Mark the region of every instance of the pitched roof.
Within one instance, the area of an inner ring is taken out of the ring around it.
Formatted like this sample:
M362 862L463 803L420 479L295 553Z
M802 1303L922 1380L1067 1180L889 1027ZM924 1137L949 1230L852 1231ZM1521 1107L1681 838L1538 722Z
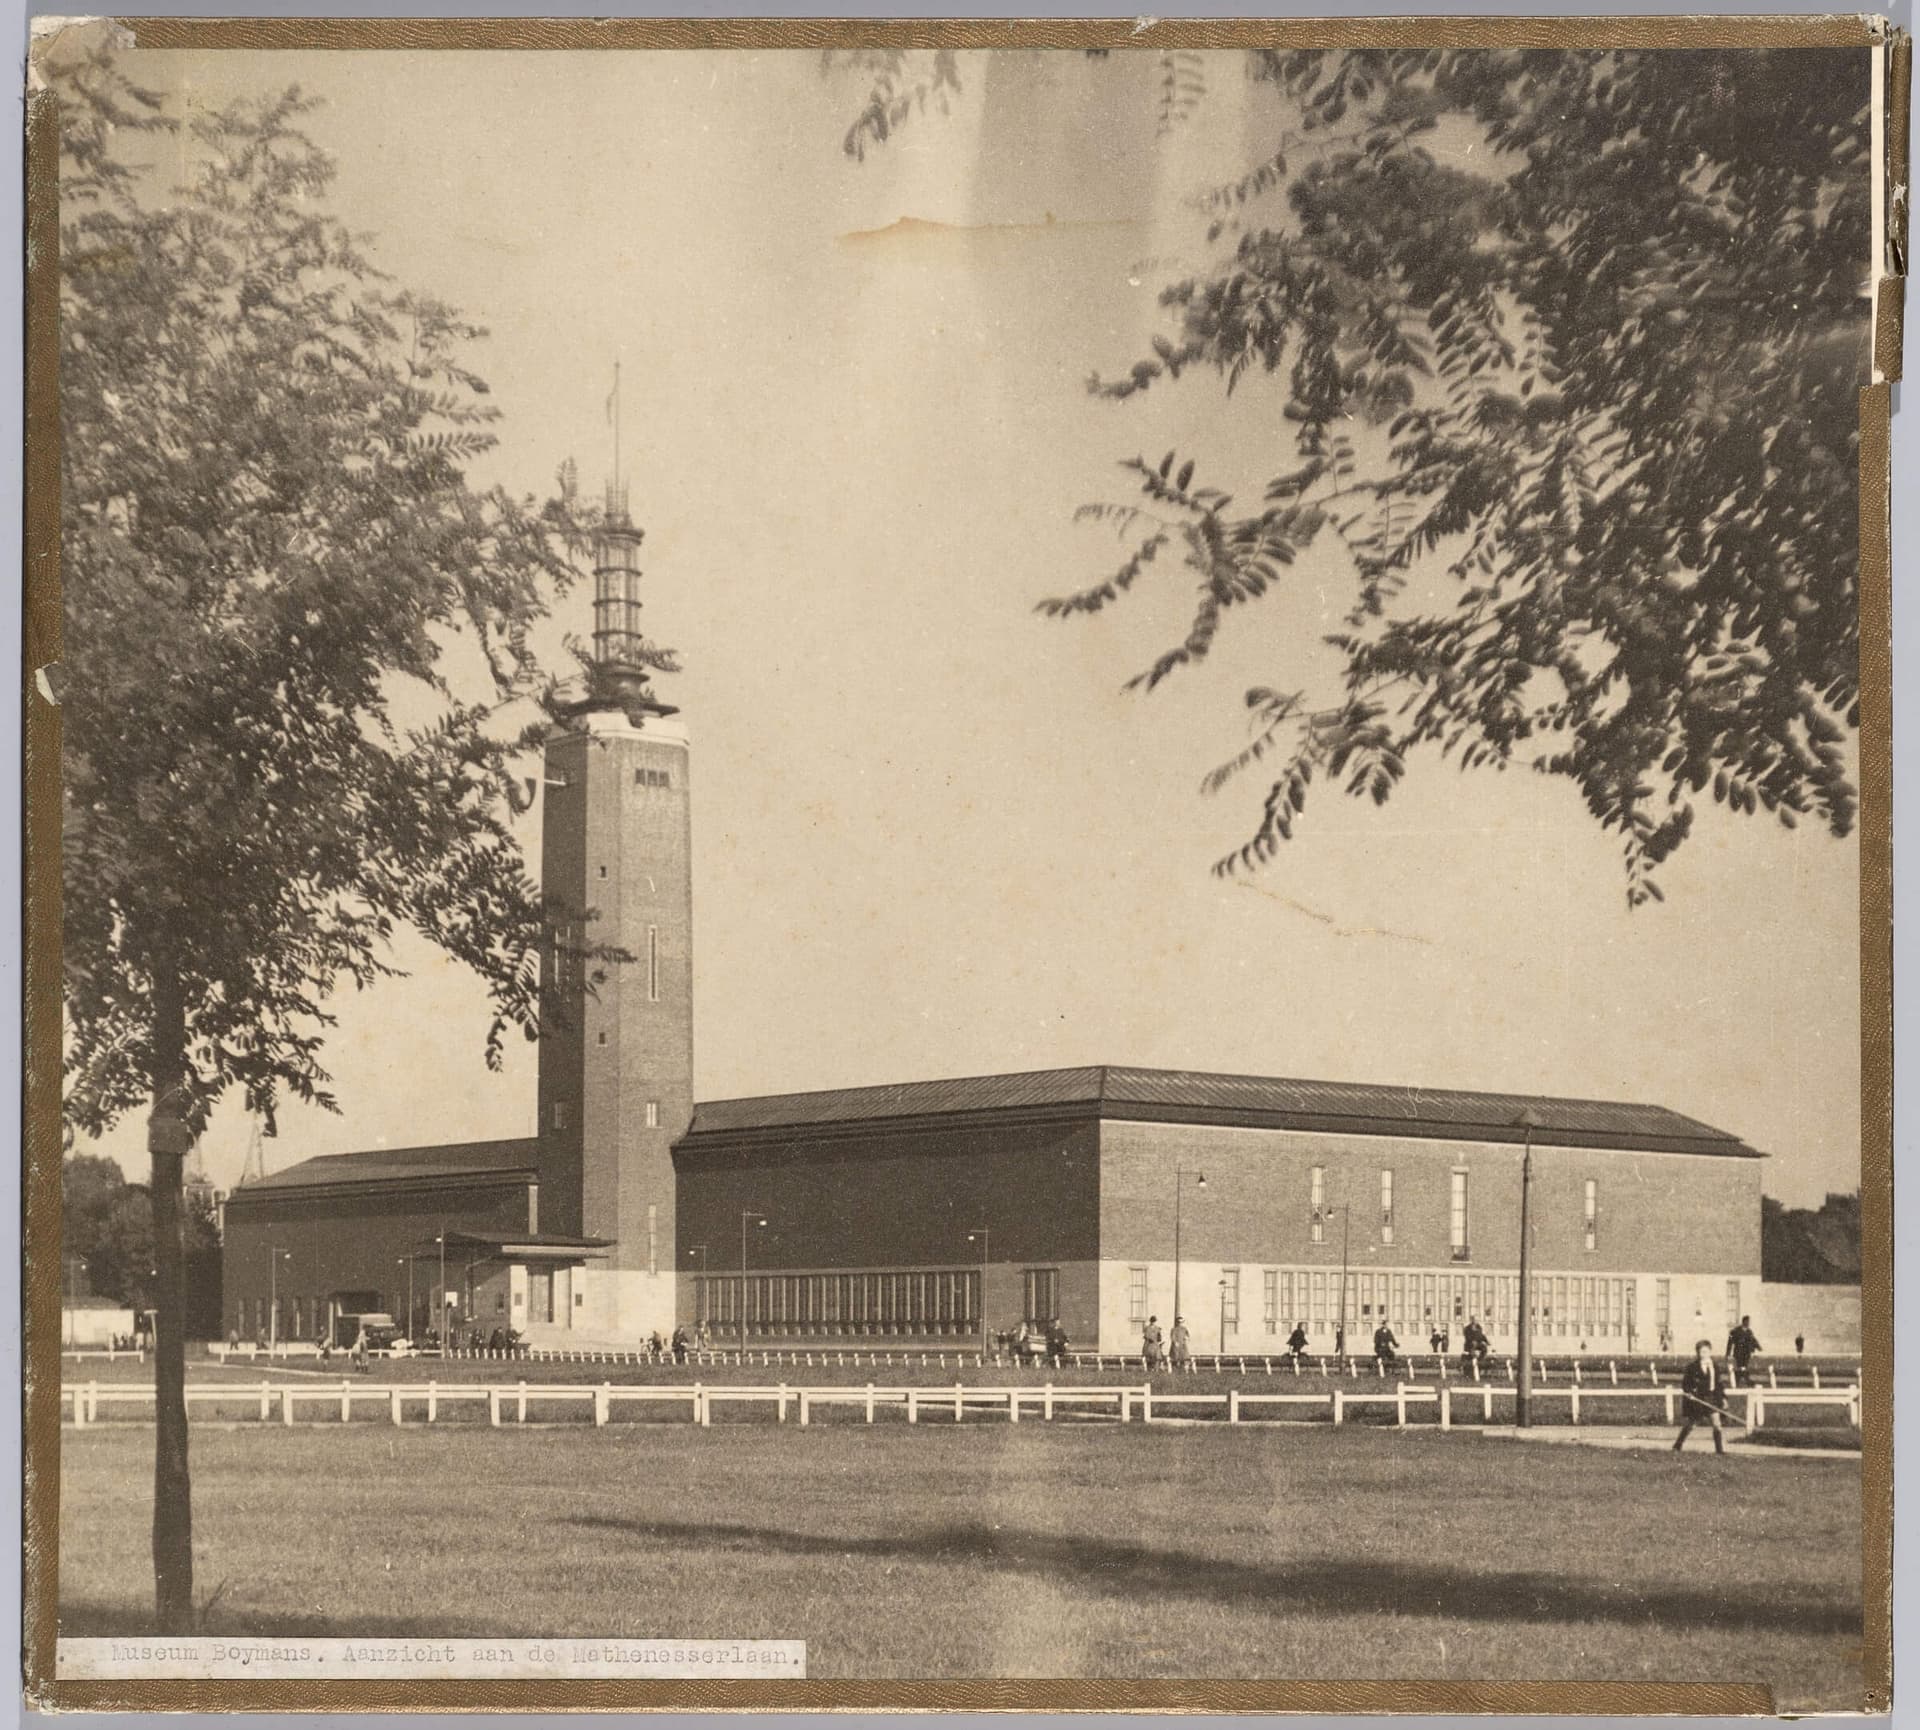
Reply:
M482 1177L537 1167L538 1141L530 1138L393 1149L376 1149L308 1158L234 1190L228 1197L228 1204L267 1192L345 1183Z
M949 1079L699 1103L684 1142L753 1132L1005 1112L1081 1109L1089 1117L1210 1122L1363 1134L1402 1134L1519 1143L1525 1136L1517 1121L1524 1111L1534 1114L1536 1139L1546 1143L1761 1157L1738 1137L1662 1107L1647 1104L1114 1066L1092 1066L1008 1075Z

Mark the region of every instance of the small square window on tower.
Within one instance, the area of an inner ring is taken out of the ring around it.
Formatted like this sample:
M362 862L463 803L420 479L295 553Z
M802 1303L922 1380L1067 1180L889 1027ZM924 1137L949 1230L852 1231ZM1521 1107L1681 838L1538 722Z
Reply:
M569 1125L569 1115L568 1102L564 1100L555 1100L552 1105L551 1116L552 1129L565 1130Z

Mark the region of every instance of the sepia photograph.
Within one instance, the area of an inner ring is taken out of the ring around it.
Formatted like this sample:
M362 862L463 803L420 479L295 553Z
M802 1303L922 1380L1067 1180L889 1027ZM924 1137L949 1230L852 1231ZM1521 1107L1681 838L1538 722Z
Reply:
M1885 456L1904 235L1906 40L1864 19L1577 33L1153 25L859 27L474 25L448 32L99 19L39 22L30 71L28 1079L28 1699L43 1705L241 1705L232 1682L335 1705L481 1704L499 1682L613 1688L598 1703L858 1705L851 1684L1059 1684L1010 1701L1195 1703L1198 1684L1350 1686L1320 1707L1478 1709L1476 1686L1537 1683L1618 1712L1887 1710L1891 1321Z

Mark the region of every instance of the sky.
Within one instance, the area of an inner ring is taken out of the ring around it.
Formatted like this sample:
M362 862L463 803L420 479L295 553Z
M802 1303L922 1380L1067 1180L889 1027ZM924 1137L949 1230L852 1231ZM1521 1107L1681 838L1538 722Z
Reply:
M1243 690L1325 682L1335 663L1318 639L1347 604L1346 572L1333 557L1301 561L1286 588L1231 621L1212 658L1145 695L1120 687L1185 632L1192 585L1173 565L1095 619L1044 620L1034 602L1100 580L1127 549L1073 508L1129 495L1120 459L1180 447L1208 481L1245 496L1291 452L1277 393L1256 383L1229 400L1211 376L1118 404L1089 396L1089 373L1125 371L1161 326L1155 296L1170 271L1204 256L1191 195L1270 155L1283 117L1232 56L1208 56L1209 101L1183 126L1157 127L1153 56L961 55L961 92L857 163L840 146L866 85L808 53L140 53L129 70L184 112L296 83L323 101L306 128L339 162L333 202L398 281L449 300L490 330L473 358L504 413L487 477L542 492L569 455L591 488L612 466L603 404L621 362L624 478L646 540L648 626L686 665L664 684L694 734L695 1082L701 1099L1101 1062L1653 1101L1737 1133L1768 1154L1767 1190L1797 1205L1859 1183L1858 854L1854 842L1707 809L1661 877L1666 902L1627 911L1619 852L1565 780L1418 759L1387 806L1319 796L1273 865L1227 881L1208 868L1253 831L1264 782L1201 796L1200 777L1244 744ZM535 1051L515 1041L500 1075L483 1068L486 1001L478 983L418 941L400 944L407 977L339 1000L329 1059L341 1115L287 1107L267 1167L320 1153L531 1132ZM224 1106L201 1149L217 1185L238 1177L249 1120ZM144 1127L130 1122L102 1145L140 1176ZM585 633L589 607L576 595L555 625Z

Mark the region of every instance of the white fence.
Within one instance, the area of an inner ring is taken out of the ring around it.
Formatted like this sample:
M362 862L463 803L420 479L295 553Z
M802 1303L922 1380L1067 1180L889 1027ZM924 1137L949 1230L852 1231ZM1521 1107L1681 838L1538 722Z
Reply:
M302 1412L337 1411L339 1422L351 1422L356 1407L384 1405L391 1422L437 1421L444 1406L485 1407L489 1424L527 1423L530 1406L585 1405L598 1427L610 1423L616 1405L682 1406L694 1426L710 1426L715 1404L772 1407L776 1421L809 1424L817 1410L856 1407L871 1424L879 1411L900 1412L911 1425L927 1414L964 1422L969 1415L1052 1421L1058 1413L1147 1422L1205 1410L1232 1424L1285 1417L1291 1407L1308 1419L1320 1408L1339 1426L1355 1408L1391 1406L1397 1427L1407 1426L1409 1409L1433 1405L1441 1429L1463 1422L1494 1423L1494 1401L1512 1399L1513 1389L1492 1384L1396 1384L1364 1392L1336 1387L1326 1392L1177 1392L1147 1384L1102 1386L882 1386L877 1384L828 1386L663 1384L417 1383L378 1385L343 1377L339 1384L190 1384L184 1392L190 1418L196 1405L256 1410L259 1421L295 1425ZM1603 1418L1608 1400L1662 1398L1668 1424L1677 1421L1677 1387L1570 1385L1532 1390L1535 1402L1566 1400L1571 1424ZM1858 1384L1844 1388L1732 1391L1750 1429L1763 1427L1769 1411L1780 1407L1844 1405L1854 1427L1861 1422ZM153 1405L154 1389L145 1385L90 1382L62 1385L63 1412L79 1427L100 1423L103 1408Z

